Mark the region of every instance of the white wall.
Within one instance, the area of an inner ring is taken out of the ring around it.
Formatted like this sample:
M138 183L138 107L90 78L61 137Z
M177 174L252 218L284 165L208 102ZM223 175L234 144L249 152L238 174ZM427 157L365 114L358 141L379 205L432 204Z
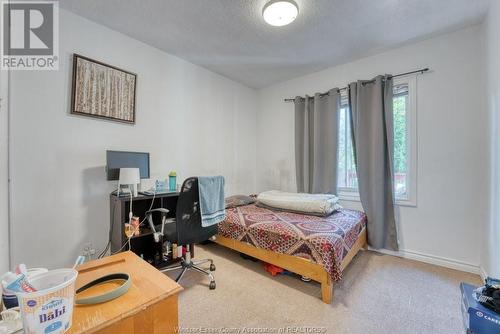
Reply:
M8 71L0 71L0 273L7 271L9 267L9 245L8 202Z
M500 30L500 2L496 1L492 1L488 16L485 22L485 28L486 36L485 40L486 46L486 62L487 84L486 91L487 106L491 119L491 181L491 216L486 227L485 231L481 263L486 273L493 277L500 277L500 170L499 172L500 164L500 37L498 33Z
M391 73L396 74L429 66L432 72L417 77L418 154L417 207L400 207L400 227L402 248L407 256L476 272L480 261L481 230L488 217L489 129L482 91L485 79L482 66L481 27L476 26L464 30L427 40L268 87L259 91L260 105L257 117L257 191L272 189L295 190L294 141L294 120L293 103L283 103L284 98L326 91L334 87L344 87L348 82L359 79L369 79L378 74ZM343 203L347 206L359 208L359 203Z
M180 181L187 176L220 174L225 175L228 193L250 193L255 190L256 108L256 92L230 80L65 11L60 11L60 71L17 71L13 73L10 87L12 114L11 128L12 206L12 255L14 263L23 262L30 266L59 266L71 264L85 242L92 241L96 249L106 245L109 221L108 195L114 184L106 181L104 171L106 149L146 151L151 153L151 165L152 177L166 177L170 170L177 170ZM137 73L137 121L135 126L69 115L72 60L72 53L78 53Z

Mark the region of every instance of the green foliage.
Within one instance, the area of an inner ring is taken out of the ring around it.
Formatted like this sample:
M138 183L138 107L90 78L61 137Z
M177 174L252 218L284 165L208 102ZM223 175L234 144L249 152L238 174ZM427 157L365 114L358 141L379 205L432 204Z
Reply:
M350 136L350 120L348 108L343 108L340 110L339 125L339 135L338 168L338 183L339 187L357 187L357 179L355 176L355 163L353 153L352 142ZM393 103L394 141L394 174L401 173L406 175L407 169L407 127L406 112L408 99L408 95L394 96Z
M393 98L393 111L394 133L394 173L406 173L407 159L407 144L406 113L407 95L402 96Z

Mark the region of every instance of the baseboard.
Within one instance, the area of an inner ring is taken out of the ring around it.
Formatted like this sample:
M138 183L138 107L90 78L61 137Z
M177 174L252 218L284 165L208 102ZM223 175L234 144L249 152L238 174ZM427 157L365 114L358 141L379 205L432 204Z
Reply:
M484 270L480 266L448 258L432 255L410 250L402 250L397 252L383 249L373 249L369 248L370 250L384 254L396 256L409 259L431 264L452 269L458 270L475 274L482 276L486 274Z
M488 275L485 269L481 266L479 266L480 274L480 275L483 280L484 281L488 276Z

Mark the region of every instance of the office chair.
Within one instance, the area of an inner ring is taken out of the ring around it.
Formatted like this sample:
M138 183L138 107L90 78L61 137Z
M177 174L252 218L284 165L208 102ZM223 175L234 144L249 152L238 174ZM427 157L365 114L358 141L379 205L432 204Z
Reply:
M161 271L165 272L182 269L175 282L179 282L187 270L194 270L208 276L210 280L209 288L212 290L216 288L216 284L211 271L215 271L215 266L212 259L205 259L197 261L192 261L191 254L194 248L193 244L206 241L217 233L217 225L206 227L202 227L201 222L201 217L199 200L198 177L190 177L183 182L176 207L176 218L173 224L168 222L164 225L163 236L163 241L169 241L176 244L186 246L187 250L182 259L180 264L162 269ZM198 265L210 262L209 271L203 269Z

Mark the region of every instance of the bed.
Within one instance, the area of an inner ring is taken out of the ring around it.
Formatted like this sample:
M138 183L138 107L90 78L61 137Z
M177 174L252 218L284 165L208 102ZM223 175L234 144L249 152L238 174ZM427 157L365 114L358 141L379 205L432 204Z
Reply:
M333 292L333 282L340 280L342 276L342 272L359 250L366 247L366 215L360 211L341 209L327 217L321 217L268 209L252 204L226 210L226 217L224 221L219 223L217 236L215 242L221 245L288 270L292 272L309 278L320 283L322 299L325 303L331 303Z

